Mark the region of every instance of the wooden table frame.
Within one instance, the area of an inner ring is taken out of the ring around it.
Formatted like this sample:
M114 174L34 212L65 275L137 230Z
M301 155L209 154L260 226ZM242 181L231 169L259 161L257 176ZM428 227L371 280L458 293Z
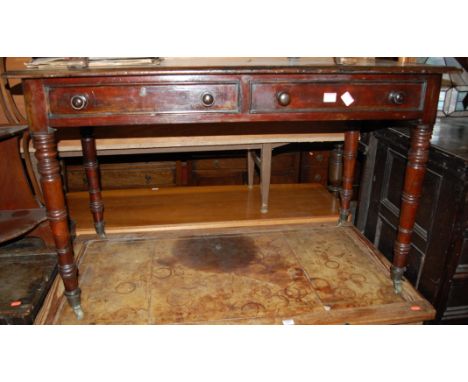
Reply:
M97 223L103 222L103 205L100 190L95 142L91 133L93 127L121 125L166 125L208 123L231 123L234 131L237 123L259 123L268 134L268 123L283 121L309 121L313 122L346 121L344 128L331 124L326 125L329 132L345 132L344 162L340 220L342 224L348 221L360 125L359 121L378 120L383 121L406 121L412 128L412 138L405 178L398 235L395 243L392 276L396 293L400 291L411 242L411 237L427 162L429 142L435 120L442 74L447 68L409 64L390 63L349 66L317 63L312 59L166 59L154 66L133 68L57 70L29 70L7 74L22 79L29 125L34 144L49 222L53 232L59 260L59 271L65 286L65 295L78 317L82 317L77 271L70 235L55 138L55 128L82 128L86 172L90 183L91 210ZM311 133L318 130L311 125Z

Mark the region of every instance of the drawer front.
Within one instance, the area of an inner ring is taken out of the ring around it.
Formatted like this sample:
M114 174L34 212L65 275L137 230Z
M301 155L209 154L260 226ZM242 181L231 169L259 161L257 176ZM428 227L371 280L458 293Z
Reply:
M171 113L210 113L215 112L234 113L239 111L239 83L214 83L178 84L158 84L124 85L115 84L95 86L50 87L48 91L49 99L49 113L52 117L56 115L77 115L138 114Z
M319 81L311 81L257 82L253 81L250 86L252 95L250 109L251 113L287 113L335 111L343 112L368 111L422 111L423 107L425 91L425 82L401 82L355 81L340 82L336 81L325 82Z

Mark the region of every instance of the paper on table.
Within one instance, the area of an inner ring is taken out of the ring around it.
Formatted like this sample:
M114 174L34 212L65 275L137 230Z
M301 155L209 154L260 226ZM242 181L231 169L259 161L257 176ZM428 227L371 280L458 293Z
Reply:
M158 57L146 57L124 58L118 58L114 57L110 58L88 57L88 67L97 67L120 66L135 66L153 64L158 63L161 59Z
M38 58L34 58L31 62L25 64L27 68L53 68L70 69L77 68L81 69L89 67L129 66L134 66L154 64L160 61L160 57L133 57L129 58L123 57L42 57Z
M71 68L75 67L82 68L87 66L87 58L83 57L42 57L38 58L33 58L31 62L25 63L27 68L45 68L49 67L58 68Z

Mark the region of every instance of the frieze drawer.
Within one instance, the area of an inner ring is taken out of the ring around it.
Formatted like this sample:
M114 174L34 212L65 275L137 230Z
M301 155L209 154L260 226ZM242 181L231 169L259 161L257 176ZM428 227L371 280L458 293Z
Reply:
M214 83L178 84L143 84L139 86L119 84L96 86L52 87L48 88L49 105L49 115L52 117L56 116L71 115L77 116L82 115L131 114L178 113L209 113L213 112L234 113L239 111L239 83Z
M251 113L285 113L337 111L341 112L370 111L421 111L423 107L425 88L425 82L395 82L387 83L368 81L353 81L343 82L333 81L327 82L315 81L259 82L251 83L251 91L252 95L250 109Z

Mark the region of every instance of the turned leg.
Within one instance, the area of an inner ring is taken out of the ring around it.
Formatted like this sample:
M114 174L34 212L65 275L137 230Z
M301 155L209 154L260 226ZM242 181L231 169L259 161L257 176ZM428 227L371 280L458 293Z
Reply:
M340 218L339 223L341 224L348 221L350 213L350 204L352 196L354 176L356 164L357 151L359 138L359 131L355 130L345 132L345 138L343 154L343 171L342 182L341 199Z
M333 193L334 197L339 197L339 191L341 190L343 169L343 144L337 144L330 153L329 161L328 166L328 184L329 182L328 190Z
M254 157L255 155L255 151L253 150L247 150L247 160L248 180L248 188L251 189L253 188L254 177L255 163Z
M100 238L105 238L104 219L103 215L104 211L104 205L102 199L99 172L99 167L97 159L97 154L95 140L93 136L93 129L89 127L81 128L81 139L83 154L83 162L88 184L88 188L90 200L90 208L93 218L96 232Z
M261 181L261 213L268 213L268 206L269 192L271 177L271 171L272 149L272 144L262 144L261 153L261 169L260 173Z
M411 238L415 221L423 184L429 152L430 141L432 133L433 125L419 125L411 130L411 139L403 189L399 223L397 238L394 245L394 255L393 264L391 268L391 274L396 294L401 292L403 275L406 269L411 243Z
M80 298L81 291L78 286L78 271L75 263L72 243L71 241L66 208L59 163L57 159L57 146L55 138L55 130L50 129L46 132L40 132L32 134L34 146L36 150L35 155L38 161L38 168L48 219L52 232L58 256L58 269L65 287L65 294L78 319L83 318L83 311L81 307Z

